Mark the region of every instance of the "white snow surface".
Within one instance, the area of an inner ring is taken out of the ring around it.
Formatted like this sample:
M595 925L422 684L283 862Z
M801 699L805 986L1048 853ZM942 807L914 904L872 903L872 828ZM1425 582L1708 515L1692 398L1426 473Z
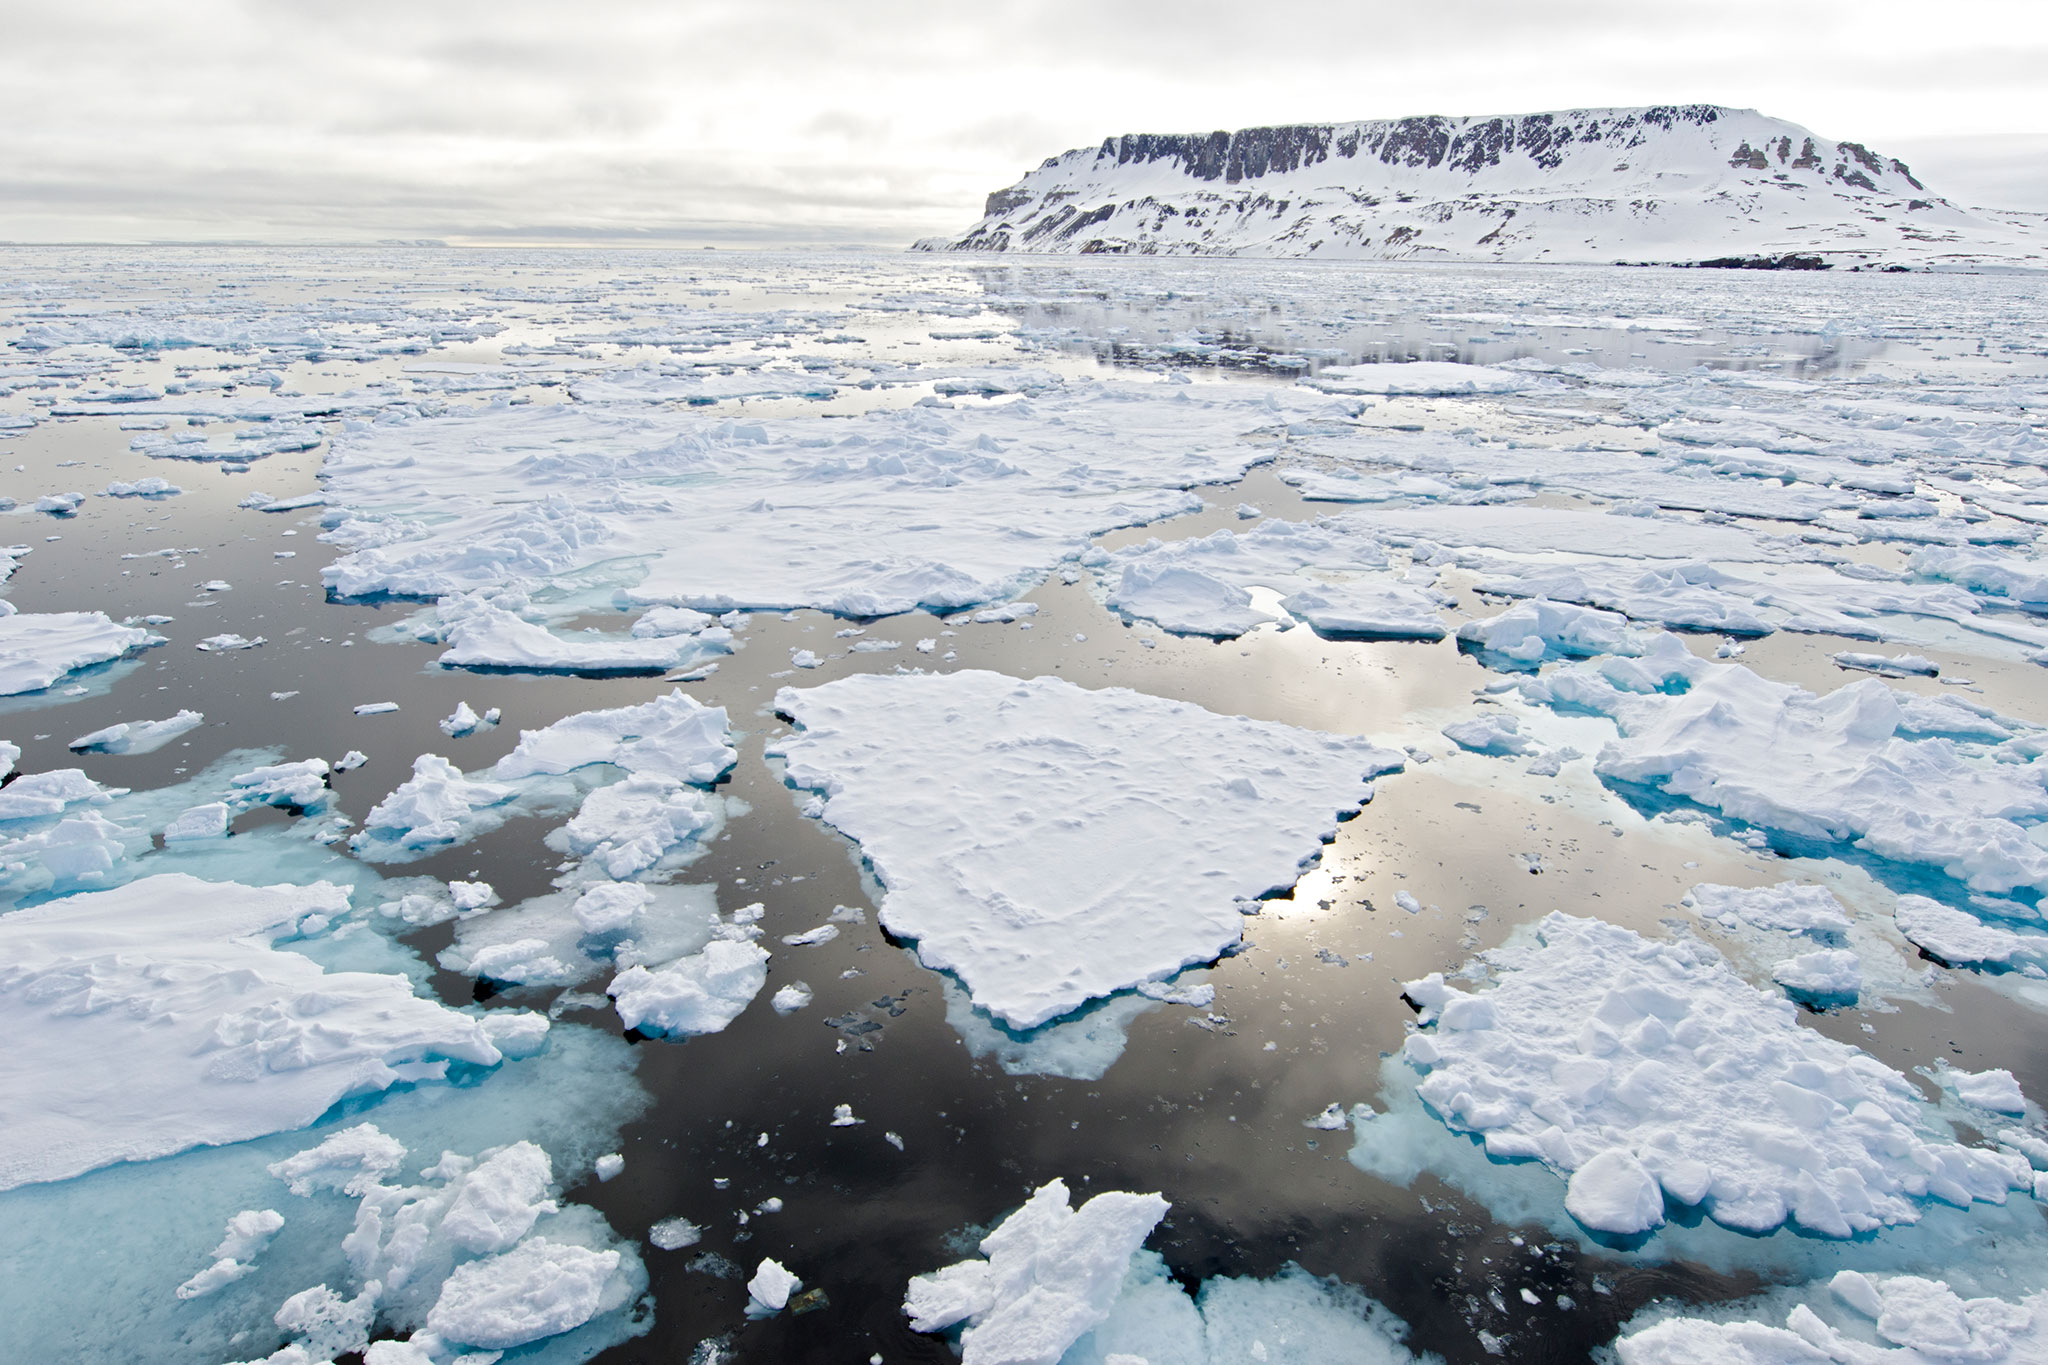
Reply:
M462 410L415 420L388 420L335 439L323 465L333 540L349 552L322 572L328 586L349 597L382 592L433 598L497 588L529 589L601 562L643 564L631 600L704 609L814 607L855 616L1001 601L1103 532L1197 507L1187 487L1230 480L1271 455L1247 435L1343 405L1305 391L1284 395L1220 383L1181 385L1119 379L1078 380L1004 405L872 411L834 425L829 434L802 420L729 421L688 410L573 404ZM658 638L633 642L653 652L673 648Z
M139 649L162 643L164 638L141 628L118 624L101 611L31 613L14 611L10 608L0 615L0 696L10 696L47 689L70 672L121 658Z
M1870 1365L1951 1365L1952 1361L2019 1365L2048 1359L2048 1293L2023 1294L2016 1301L1987 1296L1964 1299L1944 1281L1912 1275L1874 1276L1849 1269L1836 1274L1825 1288L1855 1325L1832 1326L1806 1302L1792 1307L1782 1328L1752 1320L1714 1320L1676 1316L1624 1334L1614 1345L1622 1365ZM1813 1284L1806 1295L1811 1302L1823 1302L1823 1286Z
M1237 900L1292 885L1341 816L1370 798L1369 778L1401 767L1401 756L1361 740L1224 715L1122 689L1091 691L1049 676L1027 681L972 669L945 675L857 675L809 689L784 688L774 701L801 729L773 746L786 760L788 782L826 795L822 818L857 842L885 888L880 920L892 933L914 940L924 965L958 975L980 1007L1014 1028L1033 1028L1095 999L1215 958L1243 936Z
M151 752L203 723L203 714L186 708L163 720L154 721L120 722L71 740L67 747L73 750L121 754L141 754Z
M768 953L754 942L719 939L706 944L702 951L654 970L635 964L615 978L608 989L625 1028L673 1036L713 1033L724 1029L752 1001L765 984Z
M1980 742L1924 733L1921 717L1927 703L1901 695L1876 678L1856 681L1823 696L1760 676L1743 665L1700 662L1666 634L1641 658L1558 670L1520 683L1522 694L1534 700L1596 711L1614 718L1621 735L1599 753L1595 769L1603 778L1654 787L1751 825L1808 840L1848 843L1879 857L1937 868L1976 891L2002 895L2021 888L2048 893L2048 847L2029 836L2048 819L2048 760L2001 761ZM1674 678L1688 685L1678 696L1652 690Z
M964 1365L1055 1365L1071 1345L1109 1316L1133 1257L1170 1206L1159 1194L1099 1193L1075 1210L1064 1181L1056 1179L1039 1188L1025 1204L984 1237L978 1245L982 1258L965 1260L910 1281L903 1307L914 1331L935 1332L965 1323L961 1336Z
M1539 1160L1567 1178L1566 1210L1592 1230L1623 1235L1649 1231L1664 1221L1666 1204L1699 1207L1717 1223L1760 1234L1791 1220L1811 1233L1837 1238L1921 1219L1925 1201L2003 1203L2012 1189L2031 1189L2033 1175L2022 1158L1956 1143L1933 1128L1918 1092L1906 1078L1865 1053L1801 1026L1791 1003L1757 991L1701 947L1651 940L1601 921L1551 913L1537 925L1536 946L1496 953L1497 985L1472 995L1447 984L1439 972L1405 986L1430 1028L1410 1036L1401 1055L1424 1074L1418 1093L1445 1125L1480 1136L1490 1157Z
M1261 587L1282 595L1281 609L1330 636L1437 639L1445 634L1438 597L1428 590L1429 574L1419 583L1396 579L1382 545L1354 518L1329 517L1310 524L1270 518L1243 532L1220 530L1204 538L1167 542L1157 539L1113 553L1094 552L1084 557L1110 585L1107 604L1132 619L1145 619L1173 632L1232 638L1277 617L1253 604L1248 588Z
M0 1188L66 1178L115 1162L147 1159L306 1126L344 1096L375 1092L398 1081L438 1079L451 1061L493 1066L502 1056L477 1019L416 997L404 976L324 970L309 958L272 944L296 934L307 917L336 915L348 909L347 892L333 885L251 887L165 873L107 891L79 894L0 916L0 1025L10 1044L0 1055Z
M523 730L513 751L497 763L491 775L509 781L543 774L562 774L589 764L606 763L633 773L663 775L700 786L711 784L736 762L724 707L704 707L679 689L639 705L582 712L538 730Z
M1761 929L1828 938L1848 932L1851 921L1835 896L1825 887L1788 881L1769 886L1746 888L1703 883L1692 888L1688 898L1695 912L1730 929L1743 923Z

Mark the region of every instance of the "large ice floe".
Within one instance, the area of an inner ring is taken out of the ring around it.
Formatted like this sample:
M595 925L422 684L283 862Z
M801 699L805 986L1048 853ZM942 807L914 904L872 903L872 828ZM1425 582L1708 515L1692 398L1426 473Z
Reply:
M1234 1361L1291 1362L1343 1361L1366 1365L1411 1365L1417 1358L1402 1346L1406 1326L1359 1291L1291 1267L1271 1279L1221 1278L1209 1281L1193 1297L1169 1276L1161 1258L1141 1246L1170 1206L1160 1195L1105 1191L1073 1209L1065 1182L1055 1178L979 1241L980 1255L911 1279L902 1309L917 1332L956 1331L964 1365L1127 1365L1141 1361L1175 1365L1220 1365Z
M1491 954L1497 982L1490 989L1466 993L1435 973L1405 985L1426 1027L1410 1037L1400 1055L1418 1073L1420 1098L1450 1129L1475 1136L1495 1160L1541 1162L1564 1178L1563 1206L1581 1225L1600 1233L1627 1237L1656 1230L1675 1209L1698 1209L1723 1226L1758 1235L1788 1222L1819 1236L1841 1238L1922 1219L1928 1200L1961 1207L2033 1190L2034 1176L2026 1160L2007 1151L1964 1145L1939 1130L1914 1084L1873 1057L1799 1024L1793 1004L1759 992L1701 946L1647 939L1602 921L1553 913L1538 923L1534 945Z
M117 1161L148 1160L195 1146L233 1142L310 1124L339 1100L392 1086L444 1079L453 1067L490 1067L503 1056L483 1020L416 997L404 976L328 970L280 943L348 909L347 891L333 885L252 887L165 873L104 892L74 895L0 917L0 1014L9 1043L0 1059L0 1188L65 1178Z
M1784 1326L1744 1318L1671 1316L1625 1332L1614 1345L1621 1365L1894 1365L1947 1365L1951 1362L2022 1365L2048 1360L2048 1292L2023 1293L2012 1300L1988 1295L1964 1298L1945 1281L1907 1274L1871 1275L1849 1269L1838 1273L1825 1285L1812 1285L1784 1316Z
M1159 979L1228 950L1242 938L1241 902L1292 885L1343 816L1371 798L1370 778L1400 768L1401 756L1362 740L1234 717L1122 689L1087 690L1051 676L1024 680L979 670L942 675L861 675L777 694L775 706L801 728L776 744L790 783L822 794L815 812L856 842L884 888L880 920L893 933L914 941L924 965L958 975L979 1007L1013 1028L1034 1028L1101 996Z
M433 598L499 588L525 590L607 564L626 600L713 609L811 606L851 615L885 615L924 606L945 610L1009 597L1102 531L1199 507L1189 487L1231 480L1272 453L1252 435L1347 406L1313 394L1282 395L1225 385L1082 380L1000 405L872 411L823 431L809 421L725 421L676 409L648 411L638 404L500 407L361 426L336 439L324 467L330 539L349 552L323 572L329 588L348 597L381 593Z

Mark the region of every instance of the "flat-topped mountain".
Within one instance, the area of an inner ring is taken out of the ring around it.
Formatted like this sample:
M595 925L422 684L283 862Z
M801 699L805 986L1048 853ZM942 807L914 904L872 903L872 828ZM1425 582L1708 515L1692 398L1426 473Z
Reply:
M1927 188L1904 163L1855 143L1824 140L1800 126L1749 110L1692 105L1457 118L1435 116L1178 135L1129 134L1056 156L988 199L983 219L959 237L921 240L920 250L1565 262L1713 263L1859 267L2048 266L2048 215L1958 207Z

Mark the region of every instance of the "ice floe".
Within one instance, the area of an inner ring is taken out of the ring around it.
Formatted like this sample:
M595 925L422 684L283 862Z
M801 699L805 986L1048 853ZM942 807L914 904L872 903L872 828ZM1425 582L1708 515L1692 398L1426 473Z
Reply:
M1226 951L1243 935L1238 901L1292 885L1341 817L1371 797L1370 778L1400 768L1401 756L1364 741L1216 713L1121 689L1090 691L1049 676L1027 681L978 670L942 675L863 675L777 694L775 705L801 728L776 744L791 784L825 794L822 818L857 842L885 889L880 919L891 932L914 941L924 965L957 974L981 1008L1015 1029L1039 1026L1095 998L1157 979Z
M1961 1361L2019 1364L2048 1358L2048 1292L2025 1293L2014 1299L1983 1296L1964 1299L1945 1281L1913 1275L1871 1275L1845 1269L1824 1286L1814 1284L1786 1315L1784 1327L1738 1318L1672 1316L1626 1332L1614 1345L1622 1365L1691 1365L1712 1361L1741 1365L1924 1365ZM1836 1320L1831 1324L1815 1307Z
M1866 1054L1800 1025L1791 1004L1762 994L1699 947L1650 940L1600 921L1552 913L1537 926L1535 945L1496 954L1496 985L1478 993L1461 992L1436 974L1406 985L1429 1028L1410 1037L1401 1055L1423 1075L1418 1093L1447 1126L1477 1136L1496 1160L1537 1160L1566 1177L1565 1208L1594 1231L1629 1236L1657 1228L1672 1208L1696 1207L1725 1227L1763 1234L1790 1220L1811 1233L1840 1238L1921 1219L1928 1199L1963 1207L2033 1187L2025 1161L1994 1150L1962 1145L1936 1130L1909 1080Z
M301 933L308 920L346 912L348 894L334 885L258 888L165 873L107 891L75 895L0 917L0 1007L11 1043L0 1062L7 1115L0 1129L0 1188L61 1179L117 1161L147 1160L203 1144L227 1143L309 1124L345 1096L445 1077L451 1065L492 1066L502 1057L479 1020L416 997L404 976L329 971L277 942Z
M71 740L67 747L73 750L120 754L140 754L152 752L177 737L201 725L205 719L201 713L187 709L161 721L120 722Z
M8 604L0 602L0 696L11 696L48 689L69 673L125 657L133 652L164 642L164 638L145 629L119 624L100 611L40 613L17 612Z

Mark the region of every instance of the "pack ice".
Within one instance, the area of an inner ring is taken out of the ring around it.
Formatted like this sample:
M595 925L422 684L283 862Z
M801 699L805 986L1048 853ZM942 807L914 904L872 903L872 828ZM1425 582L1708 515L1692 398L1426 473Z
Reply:
M1279 396L1228 385L1089 380L1071 383L998 406L871 411L821 431L814 421L724 421L683 410L590 404L492 408L358 426L334 441L323 468L331 540L348 552L323 572L327 586L348 597L384 593L433 598L496 588L530 589L599 564L624 567L626 600L710 609L811 607L857 616L1003 600L1104 531L1199 507L1188 487L1231 480L1271 455L1250 434L1341 405L1319 395Z
M2024 1157L1960 1144L1937 1130L1916 1088L1903 1076L1859 1050L1800 1026L1793 1004L1758 992L1701 946L1651 940L1602 921L1552 913L1537 924L1535 945L1491 954L1498 979L1492 989L1468 994L1435 973L1405 985L1426 1029L1410 1036L1400 1055L1423 1076L1417 1091L1430 1110L1453 1130L1475 1135L1495 1160L1538 1160L1566 1178L1564 1208L1589 1230L1616 1235L1644 1234L1665 1222L1668 1207L1697 1207L1721 1225L1751 1233L1767 1233L1789 1220L1811 1233L1840 1238L1921 1219L1926 1199L1964 1207L1977 1200L2002 1204L2013 1190L2032 1190L2034 1176Z
M0 1019L10 1043L0 1061L0 1189L69 1177L117 1161L148 1160L196 1146L222 1144L309 1125L342 1098L377 1092L397 1082L441 1080L452 1063L491 1067L502 1058L485 1021L416 997L404 976L329 970L279 944L348 910L348 892L334 885L254 887L163 873L108 891L73 895L0 917Z
M885 889L880 921L893 933L915 941L924 965L958 975L979 1007L1016 1029L1037 1027L1087 1002L1217 957L1242 938L1240 900L1292 885L1341 817L1371 797L1369 778L1400 768L1401 756L1358 739L1235 717L1122 689L1090 691L1053 677L1025 680L969 669L948 675L856 675L810 689L783 688L774 702L800 729L771 747L785 759L788 783L823 793L822 818L856 842Z

